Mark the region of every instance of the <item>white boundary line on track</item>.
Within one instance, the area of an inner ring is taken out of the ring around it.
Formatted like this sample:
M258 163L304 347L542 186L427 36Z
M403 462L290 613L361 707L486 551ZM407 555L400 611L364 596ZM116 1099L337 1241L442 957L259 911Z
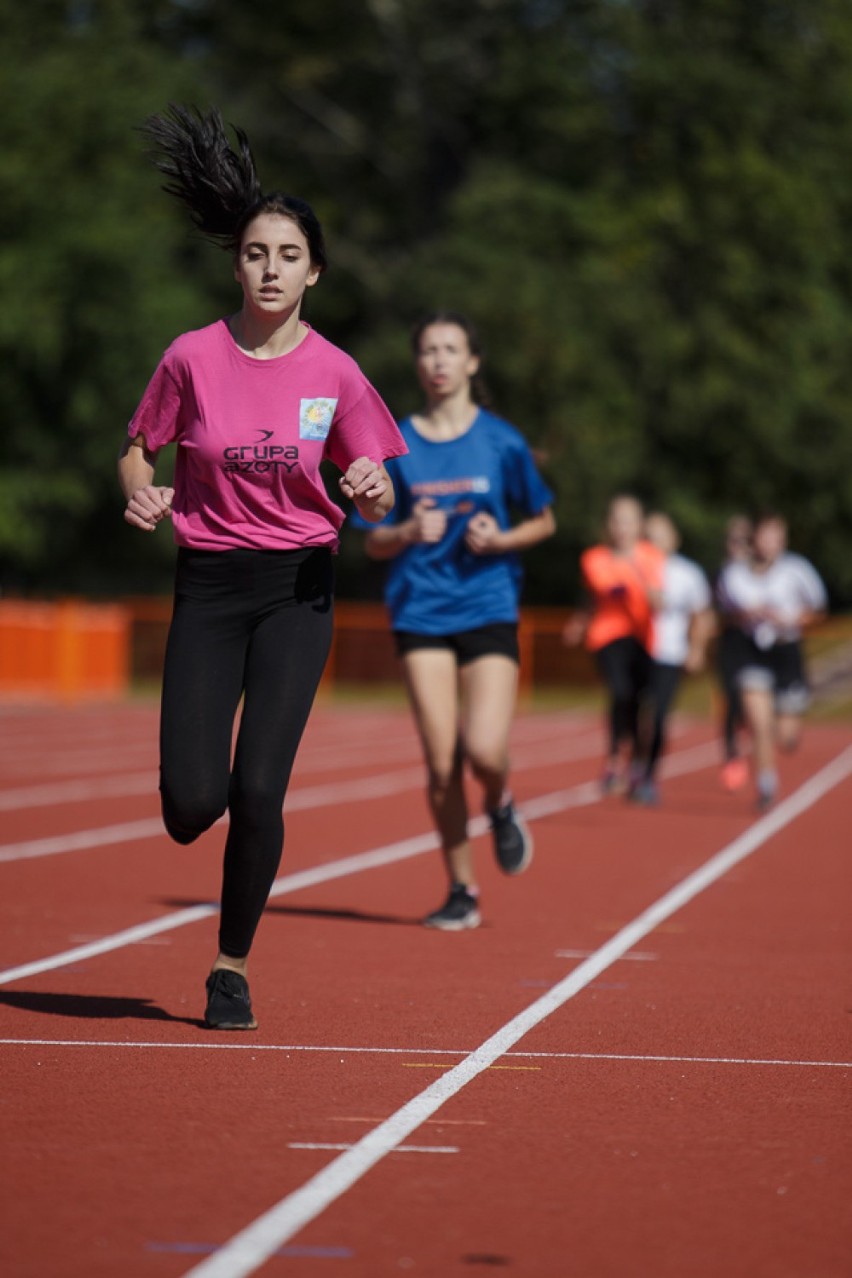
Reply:
M525 1036L565 1004L635 945L817 802L852 773L852 747L848 748L770 812L646 909L555 986L495 1032L491 1037L292 1193L288 1195L225 1243L216 1253L185 1273L184 1278L246 1278L264 1264L274 1252L334 1203L445 1104Z
M129 822L51 836L0 846L0 864L120 844L146 838L167 837L160 817L150 817ZM376 776L340 782L297 787L287 795L284 807L285 819L294 812L370 800L421 788L425 785L425 773L422 765ZM519 754L514 770L520 772L534 769L545 763L569 762L594 756L600 752L600 733L592 732L587 740L579 740L560 750L551 750L545 755L527 749ZM156 780L152 777L149 787L151 794L156 793ZM115 792L105 792L96 797L116 797ZM223 816L215 825L227 823L227 816Z
M470 1049L416 1048L360 1046L285 1044L256 1044L241 1042L167 1042L112 1040L65 1040L8 1038L0 1040L0 1047L103 1048L110 1049L216 1051L236 1051L342 1055L402 1055L408 1057L441 1056L464 1058L470 1054ZM852 1061L834 1061L803 1059L742 1058L591 1052L560 1052L508 1051L503 1054L508 1058L578 1061L614 1061L618 1062L813 1068L852 1069Z
M114 797L124 797L155 792L157 783L155 769L138 772L117 773L113 775L82 778L60 782L33 784L21 787L0 790L0 811L10 811Z
M123 930L95 941L0 972L0 986L141 942L153 936L185 926L217 914L220 907L212 903L193 906ZM438 847L438 838L432 833L404 840L378 849L344 858L281 877L275 881L270 893L270 899L365 870L394 863Z
M193 906L123 930L119 932L16 967L0 971L0 986L104 954L218 914L218 905L210 903ZM319 865L278 878L271 889L270 899L363 871L395 863L436 849L440 843L433 831L376 849ZM534 798L519 804L520 811L531 821L575 807L591 805L601 800L598 782L585 782L569 788ZM672 756L663 763L664 775L673 776L700 769L717 756L716 743L704 743ZM488 820L482 816L469 820L468 829L471 838L488 832Z
M397 1153L403 1152L435 1154L456 1154L460 1152L460 1147L450 1146L433 1146L401 1145L396 1147L392 1152ZM289 1142L287 1147L294 1150L345 1151L354 1147L351 1143L323 1143Z
M0 811L10 811L86 801L97 799L157 793L157 767L153 766L144 771L118 771L105 776L100 774L0 788ZM416 737L412 734L399 739L397 748L388 753L388 741L382 737L386 758L382 758L374 745L364 744L345 753L338 742L335 747L306 747L300 752L296 786L288 793L288 806L297 796L323 793L335 789L334 783L301 784L310 777L337 767L345 770L362 767L367 754L372 763L402 763L406 754L411 755L411 767L418 763L417 780L422 781L423 769ZM599 750L603 751L603 732L597 720L578 718L561 723L557 728L547 724L547 731L530 734L513 730L512 752L519 757L537 753L527 766L534 767L539 760L565 760L586 756L591 738L599 743ZM311 755L319 749L330 757L312 762ZM344 788L359 785L358 778L340 782ZM681 735L685 727L675 721L674 736Z

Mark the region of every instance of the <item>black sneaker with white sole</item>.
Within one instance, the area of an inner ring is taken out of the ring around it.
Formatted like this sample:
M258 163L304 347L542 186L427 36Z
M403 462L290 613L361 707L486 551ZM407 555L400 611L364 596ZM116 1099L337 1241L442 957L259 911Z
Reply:
M225 1030L253 1030L257 1028L257 1022L252 1012L251 1001L247 980L240 973L226 969L218 969L210 973L206 981L207 1001L205 1016L205 1023L209 1028Z
M511 800L503 806L489 812L496 860L502 871L509 875L516 875L525 870L530 863L533 853L533 840L525 821L515 809Z
M480 925L481 919L478 907L478 896L462 883L454 883L451 888L449 895L444 905L426 917L423 922L426 927L452 931L476 928Z

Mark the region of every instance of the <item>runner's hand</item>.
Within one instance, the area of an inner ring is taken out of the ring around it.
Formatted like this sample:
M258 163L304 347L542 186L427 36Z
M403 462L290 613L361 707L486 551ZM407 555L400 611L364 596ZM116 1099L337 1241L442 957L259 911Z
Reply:
M360 457L351 463L339 481L340 490L347 499L354 500L362 498L372 501L386 493L388 488L388 483L383 467L366 457Z
M174 492L173 487L160 487L149 485L134 491L128 500L124 515L125 520L132 525L146 531L154 531L162 519L171 517Z
M471 518L467 526L465 538L465 544L472 553L479 555L498 553L502 550L502 533L499 525L492 515L485 512L480 512Z
M411 525L411 539L416 542L434 544L440 541L446 532L447 522L446 514L436 507L436 501L432 498L426 497L418 501L413 507Z

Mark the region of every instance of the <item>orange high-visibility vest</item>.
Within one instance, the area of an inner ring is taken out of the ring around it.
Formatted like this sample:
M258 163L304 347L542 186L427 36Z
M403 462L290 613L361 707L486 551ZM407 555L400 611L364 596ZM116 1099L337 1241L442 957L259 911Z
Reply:
M629 555L619 554L607 545L597 545L586 550L581 557L580 566L585 585L593 601L593 613L586 635L586 645L592 652L617 639L633 636L648 650L652 644L654 615L648 596L649 590L662 590L665 555L647 540L636 543Z

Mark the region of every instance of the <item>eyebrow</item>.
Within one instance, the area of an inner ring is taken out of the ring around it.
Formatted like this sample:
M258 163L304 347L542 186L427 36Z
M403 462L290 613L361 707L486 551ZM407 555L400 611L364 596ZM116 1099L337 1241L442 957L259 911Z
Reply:
M269 246L262 242L254 241L246 244L244 251L250 249L258 249L265 252L269 252ZM277 246L280 249L303 252L304 246L294 243L285 243Z

